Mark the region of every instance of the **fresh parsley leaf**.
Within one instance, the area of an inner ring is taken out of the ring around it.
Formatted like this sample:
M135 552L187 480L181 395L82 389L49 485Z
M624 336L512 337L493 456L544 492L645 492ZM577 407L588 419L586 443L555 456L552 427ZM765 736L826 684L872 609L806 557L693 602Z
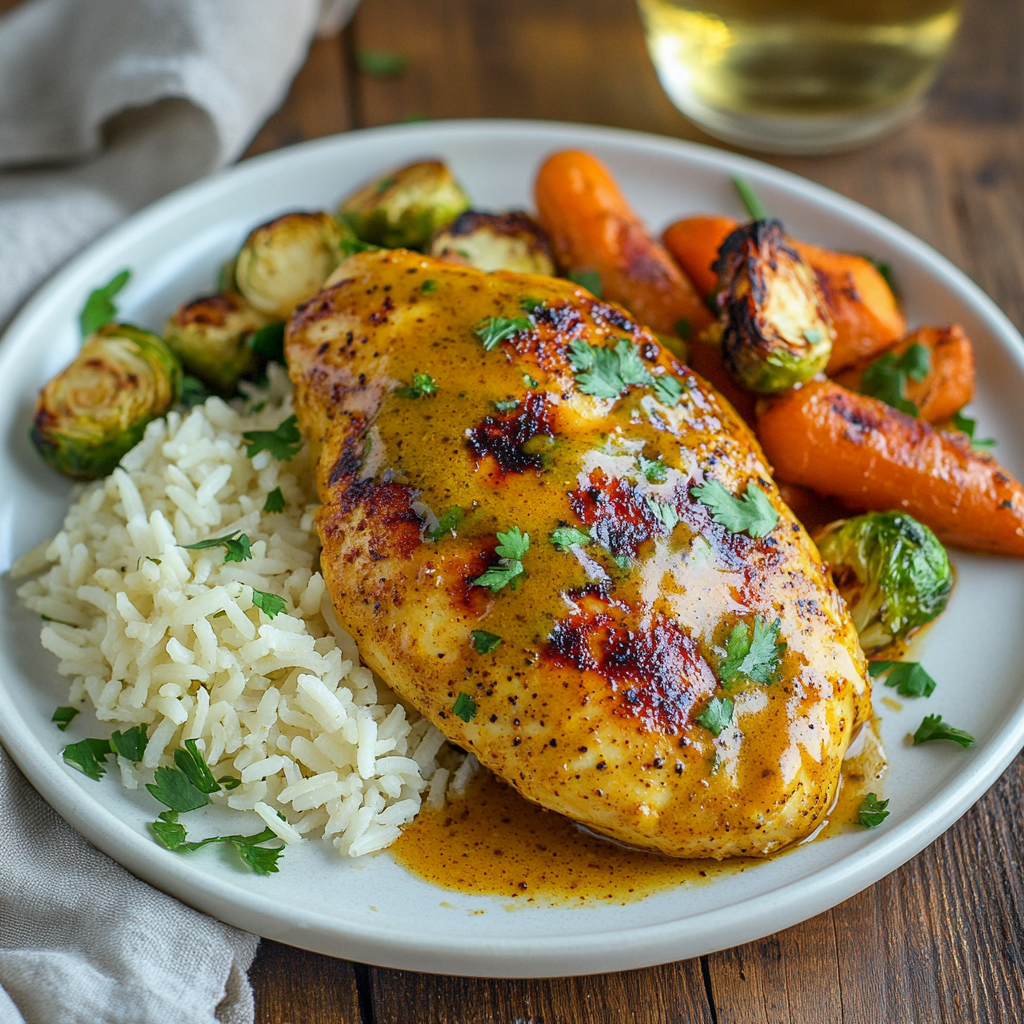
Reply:
M768 535L778 523L778 514L763 491L753 482L749 483L743 498L734 498L719 481L709 480L702 484L690 488L690 495L710 509L713 520L734 533L745 532L754 539Z
M973 449L981 451L989 450L995 446L997 442L993 439L976 439L974 435L976 427L976 421L963 415L963 409L953 414L952 419L955 429L967 435Z
M187 775L177 768L162 766L156 769L154 783L146 784L146 788L158 801L176 812L184 812L200 808L209 804L210 800L207 794L194 786Z
M409 67L409 58L402 54L392 51L372 49L362 49L356 53L356 63L360 72L369 76L379 78L394 78L401 77Z
M68 706L57 707L50 721L57 724L58 729L62 732L66 730L71 721L80 713L80 709Z
M284 851L284 847L273 848L254 845L254 837L249 837L249 842L243 843L237 841L246 837L222 837L233 844L241 859L258 875L265 876L279 871L278 862ZM268 829L264 831L273 831Z
M438 288L438 281L433 279L428 279L422 282L420 289L423 294L432 294L437 292Z
M274 323L261 327L248 337L249 346L253 352L269 361L285 363L284 348L285 325L281 323Z
M926 346L915 343L899 356L892 352L886 353L872 363L864 370L859 389L861 393L876 398L909 415L917 417L919 412L916 404L906 397L905 391L908 378L921 382L927 375L931 364L931 353Z
M620 555L618 556L613 556L613 561L619 569L625 571L629 569L631 565L629 557L624 555Z
M655 517L662 525L669 534L679 522L679 517L675 508L670 504L660 502L651 496L647 496L646 501L647 507Z
M742 176L737 176L732 179L736 189L748 212L751 220L763 220L767 218L768 214L753 186Z
M597 298L602 298L602 282L599 272L595 270L572 270L566 275L567 279L576 284L584 288Z
M174 760L177 767L188 779L191 784L199 791L207 794L219 791L221 786L213 776L202 753L198 749L196 739L189 739L185 741L184 749L180 748L174 751Z
M246 836L241 835L215 836L202 840L188 842L185 827L174 821L159 820L150 824L151 829L158 840L169 849L181 852L190 852L215 843L224 843L232 845L242 860L258 874L265 875L278 871L277 863L283 852L283 847L270 848L259 845L266 842L278 840L276 835L269 827L257 834Z
M277 615L285 612L286 608L286 602L282 597L253 588L252 595L253 604L264 612L271 621Z
M180 545L187 550L200 550L212 548L223 545L225 549L224 562L241 562L252 559L250 541L247 535L237 530L230 534L215 538L211 538L189 545Z
M282 490L279 485L268 493L263 508L263 512L274 514L283 512L286 506L286 502Z
M544 301L531 296L523 296L520 300L520 307L528 313L532 313L537 308L544 306Z
M653 380L640 358L638 346L626 339L619 339L614 349L610 347L594 346L578 338L569 345L569 360L576 374L576 384L581 392L603 398L617 398L628 384L647 384Z
M499 531L496 535L499 541L496 550L498 554L504 558L521 560L529 549L530 543L529 534L522 534L518 527L514 527L503 533Z
M495 401L492 403L496 410L500 412L507 412L515 410L520 404L518 400L508 399L510 400L503 400Z
M639 346L627 339L620 337L614 349L619 365L619 375L625 385L643 385L651 383L652 376L641 356Z
M397 388L395 393L403 398L415 399L434 396L438 389L436 381L428 374L416 373L413 377L412 385Z
M471 721L477 715L477 706L475 701L468 695L460 692L453 706L452 710L454 714L465 722Z
M721 698L713 697L701 714L695 720L709 730L716 737L732 723L734 704L729 698Z
M427 534L427 538L433 542L437 542L450 533L456 530L465 515L464 511L461 507L455 506L448 509L438 520L438 525L434 530Z
M639 455L639 464L641 472L648 481L652 483L662 483L666 480L668 468L660 456L654 460L649 460Z
M302 447L302 437L297 425L297 416L293 415L282 421L274 431L255 430L244 432L243 439L247 445L246 451L247 457L251 458L260 452L266 450L278 461L290 461Z
M140 724L123 731L114 731L110 738L110 743L114 753L133 762L141 761L145 752L148 741L148 732L146 724Z
M484 654L489 653L503 642L503 638L497 635L481 630L476 630L471 632L473 645L477 653Z
M180 400L188 409L204 403L212 395L200 379L187 374L182 377Z
M691 323L688 319L682 318L677 320L674 326L676 335L683 340L687 340L691 337L692 329Z
M551 543L561 552L567 552L575 545L586 546L591 540L590 534L570 526L562 526L555 529L550 536Z
M874 793L868 793L859 806L858 815L859 825L869 828L878 827L890 813L886 809L890 800L879 800Z
M524 374L523 376L524 382L529 389L535 389L539 387L539 382L529 374Z
M131 270L125 269L116 275L106 284L92 291L88 297L79 316L82 338L87 338L108 323L114 320L118 311L113 299L123 288L131 278Z
M516 318L499 318L493 317L484 320L476 327L475 332L483 344L485 351L490 351L502 342L531 329L533 325L529 319L524 317Z
M941 715L930 715L925 717L923 721L913 736L913 745L919 745L930 740L950 740L966 748L974 746L976 742L973 736L964 731L943 723Z
M936 686L936 682L918 662L886 661L870 661L869 672L873 678L887 673L886 686L896 688L898 695L906 697L930 697Z
M112 752L109 740L88 738L64 748L62 752L64 761L75 767L88 777L94 780L99 780L105 773L105 760Z
M175 850L185 844L187 839L186 827L175 821L158 820L150 823L150 827L158 841L169 850Z
M223 789L229 791L234 789L241 785L241 781L240 778L233 776L223 776L217 779L217 781Z
M667 407L675 407L680 400L683 390L682 386L675 377L667 374L654 378L653 389L657 400Z
M498 565L489 568L480 576L471 581L474 585L485 586L495 594L509 584L518 583L518 577L524 573L524 567L521 561L517 560L502 559Z
M745 622L736 623L728 637L726 655L719 667L719 676L723 686L728 687L739 679L745 678L761 684L771 683L787 645L778 641L782 621L779 617L769 626L760 615L755 615L752 633Z

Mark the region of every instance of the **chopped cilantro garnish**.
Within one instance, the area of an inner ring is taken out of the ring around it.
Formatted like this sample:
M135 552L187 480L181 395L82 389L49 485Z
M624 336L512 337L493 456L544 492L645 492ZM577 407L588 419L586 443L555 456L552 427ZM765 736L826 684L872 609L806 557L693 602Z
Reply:
M110 743L114 753L132 762L138 762L142 760L148 743L148 734L147 725L139 724L122 732L114 731L110 738Z
M515 318L499 318L494 317L483 320L476 328L475 332L482 342L485 350L490 351L502 342L522 332L530 330L533 325L531 321L525 317Z
M713 697L702 713L695 719L715 736L718 736L732 721L734 706L732 701L728 698L721 698Z
M507 412L512 411L517 408L520 404L518 400L510 399L508 400L503 400L495 401L492 403L495 409L500 412Z
M293 415L282 421L274 431L253 430L243 433L243 439L247 445L246 451L247 457L251 458L260 452L266 450L278 461L290 461L302 447L302 437L297 425L297 416Z
M930 740L949 740L967 748L974 746L976 741L969 733L942 722L942 715L930 715L925 717L923 721L913 736L913 745L919 745Z
M248 560L252 557L251 552L250 541L247 535L237 530L230 534L215 538L211 538L189 545L180 545L187 550L199 550L212 548L223 545L225 549L224 562L242 562Z
M732 629L728 638L726 656L719 665L719 676L723 686L728 687L737 680L745 678L761 684L771 683L787 644L778 641L782 621L779 617L769 626L760 615L755 615L752 633L746 623L738 622Z
M569 344L569 360L576 374L577 386L582 393L605 398L617 398L628 385L650 384L653 379L640 357L638 345L621 337L613 348L592 345L579 339Z
M879 800L874 793L868 793L860 805L858 811L858 820L860 825L869 828L878 827L890 813L886 809L890 800Z
M530 543L529 534L522 534L518 527L513 527L504 533L496 533L499 540L496 550L500 556L512 559L522 559L529 549Z
M646 503L649 510L662 525L667 532L671 532L679 522L679 517L675 508L670 504L660 502L650 496L646 496Z
M105 773L105 760L112 752L110 741L102 739L88 738L64 748L62 752L64 761L81 770L87 777L98 781Z
M733 180L735 187L747 210L752 220L763 220L767 218L767 212L753 186L742 176L735 176Z
M898 695L906 697L930 697L936 686L936 682L918 662L888 661L877 660L869 662L869 673L873 677L889 674L884 685L896 688Z
M197 790L207 794L219 791L221 787L212 774L203 755L199 750L195 739L187 739L184 749L180 748L174 751L174 760L177 767Z
M477 706L475 701L468 695L460 692L452 708L453 713L467 723L473 719L477 713Z
M465 513L461 507L455 506L450 508L440 517L436 528L427 534L427 538L431 541L436 542L440 540L446 535L455 531L458 526L464 517Z
M278 486L268 493L262 510L267 513L275 514L283 512L286 506L286 501L283 494L282 489Z
M529 548L529 534L522 534L517 526L503 533L496 533L499 541L496 551L500 558L499 563L487 569L483 574L472 581L474 585L484 586L496 593L511 583L514 590L521 576L525 571L522 560Z
M629 569L631 565L629 557L624 555L620 555L618 556L613 556L613 561L619 569L625 571Z
M660 457L651 461L639 455L639 464L641 472L648 481L652 483L662 483L666 480L668 468Z
M967 435L973 449L982 451L994 448L997 442L993 439L975 439L974 434L976 427L976 421L963 415L963 409L953 414L952 419L955 429Z
M476 630L471 632L473 645L477 653L484 654L489 653L503 642L503 638L497 635L481 630Z
M181 403L190 408L204 403L212 395L200 379L187 374L182 377L180 397Z
M395 393L403 398L415 399L434 396L438 389L436 381L429 374L415 373L411 386L404 386L396 389Z
M908 378L918 381L924 380L930 370L931 354L926 346L915 343L899 356L892 352L886 353L872 363L864 370L859 389L861 393L879 399L896 409L914 417L918 417L918 406L905 396L905 389Z
M283 852L283 847L265 847L260 844L279 839L269 827L259 833L247 836L241 835L217 836L198 841L188 841L185 827L176 821L163 819L152 822L150 826L157 839L168 849L180 852L191 852L214 843L226 843L234 847L242 860L259 875L266 875L278 871L278 861Z
M264 612L269 619L274 619L277 615L285 612L286 608L286 602L282 597L253 588L252 593L253 604Z
M753 538L764 537L772 531L778 522L778 514L763 491L754 483L749 483L743 498L732 497L722 484L714 480L708 480L703 484L692 487L689 494L711 510L713 520L734 533L746 532Z
M80 713L80 709L68 706L60 706L54 712L51 721L57 724L58 729L62 732L66 730L71 721Z
M529 374L524 374L523 376L524 382L528 388L535 389L539 387L539 382Z
M438 289L438 282L433 279L428 279L423 281L420 289L423 294L434 294Z
M584 288L598 298L602 298L602 284L599 272L595 270L572 270L566 275L568 280Z
M675 407L678 403L682 394L682 386L675 377L668 375L654 377L653 388L656 397L664 406Z
M544 305L544 301L531 296L523 296L520 300L520 305L523 310L531 314L536 309Z
M676 321L674 326L676 335L683 340L687 340L691 337L692 327L691 322L687 319L683 318Z
M125 269L116 275L106 284L92 291L88 297L79 316L82 337L87 338L102 327L114 320L118 311L113 299L123 288L131 278L131 270Z
M284 363L284 347L285 325L281 323L273 323L257 329L248 339L249 346L253 352L269 361Z
M550 536L550 541L558 551L566 552L576 545L584 546L591 542L590 534L570 526L562 526L555 529Z
M404 74L409 65L409 58L402 54L394 51L371 49L362 49L357 52L356 61L359 71L371 77L384 78L396 78ZM383 187L378 186L378 191L383 191L395 183L393 178L384 179Z

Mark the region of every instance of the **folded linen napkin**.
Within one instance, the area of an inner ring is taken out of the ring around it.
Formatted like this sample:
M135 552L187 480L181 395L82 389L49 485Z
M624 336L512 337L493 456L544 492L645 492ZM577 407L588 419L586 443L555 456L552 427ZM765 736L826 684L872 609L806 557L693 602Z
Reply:
M168 191L237 158L266 116L280 103L316 29L336 31L358 0L29 0L0 18L0 169L0 274L0 329L35 288L72 254L120 219ZM253 1000L246 976L258 939L196 912L138 880L87 843L43 802L0 748L0 1024L247 1024L253 1020Z

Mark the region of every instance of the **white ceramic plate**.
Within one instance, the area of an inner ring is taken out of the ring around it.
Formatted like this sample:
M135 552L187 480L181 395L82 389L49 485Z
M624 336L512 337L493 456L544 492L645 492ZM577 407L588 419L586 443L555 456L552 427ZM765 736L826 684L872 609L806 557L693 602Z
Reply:
M1024 620L1024 575L1020 561L956 554L958 586L946 614L922 643L922 659L939 684L930 700L907 700L898 714L882 708L882 734L892 764L885 788L892 813L883 827L830 838L703 886L662 892L626 906L530 907L508 913L503 900L449 893L409 875L384 854L353 864L341 862L328 845L312 841L287 852L279 875L263 879L240 870L214 849L183 857L156 846L145 829L156 808L148 794L123 791L110 773L98 784L62 763L59 750L69 740L48 721L55 706L66 702L67 684L38 642L39 620L18 607L8 576L0 584L0 735L11 754L45 798L87 838L137 875L192 905L239 927L323 953L395 968L491 976L551 976L628 969L693 956L752 940L822 912L884 876L930 843L984 793L1024 743L1020 625ZM479 208L529 207L533 176L543 155L564 147L587 148L608 163L639 212L658 230L680 215L702 211L742 214L730 178L744 174L795 236L847 250L870 253L892 263L905 296L910 324L960 322L975 343L980 377L976 407L981 435L1000 438L999 457L1019 477L1024 469L1024 343L1003 314L964 275L920 241L868 210L808 181L733 154L667 139L613 130L544 123L467 121L378 129L317 141L264 156L171 195L130 219L69 264L23 309L0 349L0 569L58 529L68 503L69 485L43 466L26 438L37 389L70 360L78 342L76 315L89 291L126 266L135 274L120 300L124 317L158 329L179 302L211 288L219 264L233 253L251 226L294 208L329 208L365 178L417 158L438 155L449 162ZM979 738L973 751L942 742L912 749L907 738L926 713L938 713ZM70 735L90 734L83 714Z

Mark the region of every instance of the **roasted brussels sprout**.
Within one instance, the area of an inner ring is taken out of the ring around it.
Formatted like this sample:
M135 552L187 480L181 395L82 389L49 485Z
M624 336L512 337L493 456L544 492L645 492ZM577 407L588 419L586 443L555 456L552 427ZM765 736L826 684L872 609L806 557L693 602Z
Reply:
M489 214L466 210L450 224L439 229L430 241L427 252L431 255L449 262L473 267L488 272L500 270L553 276L556 271L548 240L541 226L526 213L516 211L503 214Z
M250 343L253 334L268 323L267 319L251 307L240 295L227 293L197 299L184 305L168 320L163 338L181 362L186 372L201 380L211 390L225 396L234 395L239 380L256 372L263 362Z
M931 530L904 512L866 514L831 524L816 538L819 550L850 610L864 652L870 657L905 640L916 630L939 615L946 606L953 584L952 571L944 548Z
M421 249L438 228L450 222L469 208L469 200L446 165L438 161L423 161L394 171L368 184L342 202L338 215L351 226L358 238L366 242L390 248L399 247Z
M296 306L313 297L347 252L346 243L348 232L333 216L323 212L309 213L297 212L284 215L252 231L237 256L235 275L238 290L254 309L271 319L286 320Z
M716 300L722 316L722 352L724 363L740 384L762 394L779 392L810 379L827 365L836 331L812 269L786 241L781 224L775 220L760 220L741 226L724 241L714 268L720 281Z
M93 479L110 473L124 455L140 440L148 423L166 412L179 399L183 372L176 356L159 336L132 325L112 323L103 327L86 340L73 363L46 384L39 395L30 438L44 460L59 471L77 479Z

